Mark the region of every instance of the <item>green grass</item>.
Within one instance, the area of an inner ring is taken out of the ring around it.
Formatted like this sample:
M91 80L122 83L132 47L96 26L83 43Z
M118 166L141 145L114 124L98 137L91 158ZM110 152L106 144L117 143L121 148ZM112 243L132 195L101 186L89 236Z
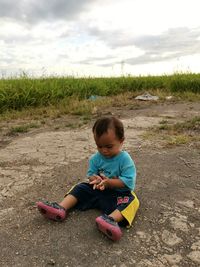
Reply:
M94 101L86 99L80 100L76 97L65 98L58 103L51 105L43 107L38 107L36 108L32 107L28 107L21 110L8 110L0 115L0 121L7 121L19 119L40 120L42 124L45 124L46 118L52 118L50 119L58 118L64 115L68 114L77 115L81 116L85 118L84 120L90 120L91 115L101 113L105 108L113 106L122 106L130 104L132 108L136 107L139 103L133 103L133 99L134 95L128 92L128 93L105 97L100 98Z
M10 111L20 111L29 108L42 108L61 105L64 101L66 105L71 105L71 102L76 101L84 101L93 95L111 97L129 92L130 93L150 91L163 92L166 94L173 94L181 98L183 94L190 99L195 95L200 95L200 74L176 74L169 76L165 75L161 76L151 76L108 78L84 78L60 77L38 78L39 79L30 78L25 75L19 78L1 79L0 82L0 114ZM82 113L82 107L76 110L77 114Z

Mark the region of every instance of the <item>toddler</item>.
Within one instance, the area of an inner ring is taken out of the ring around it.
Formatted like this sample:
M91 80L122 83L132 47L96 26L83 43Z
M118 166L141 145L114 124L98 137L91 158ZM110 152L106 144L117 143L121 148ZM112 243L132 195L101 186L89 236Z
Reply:
M136 179L136 170L134 162L128 152L122 150L122 146L125 138L124 135L124 128L122 123L117 117L103 117L96 121L92 129L94 138L98 151L90 157L87 175L87 181L75 185L66 195L60 203L44 201L45 202L37 202L37 206L42 215L50 219L58 221L63 221L66 217L71 208L73 208L84 211L88 209L97 209L101 210L103 214L96 218L96 224L99 230L109 238L114 241L118 240L122 237L122 232L120 226L127 225L131 225L134 218L139 207L139 202L134 192Z

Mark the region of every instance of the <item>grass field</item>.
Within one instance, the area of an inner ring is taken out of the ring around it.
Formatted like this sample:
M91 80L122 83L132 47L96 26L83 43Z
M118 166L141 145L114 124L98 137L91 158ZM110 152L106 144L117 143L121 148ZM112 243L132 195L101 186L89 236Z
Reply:
M84 78L62 77L48 77L35 79L24 75L19 78L0 79L0 112L1 116L10 113L15 113L15 115L25 110L29 112L47 112L59 109L61 113L75 113L79 114L86 113L90 113L94 107L93 101L90 100L91 96L96 96L100 97L96 101L95 105L109 105L113 103L113 98L115 103L118 95L118 102L122 98L125 102L130 96L130 94L135 95L145 92L145 91L152 92L162 95L167 95L172 94L177 96L195 100L195 99L199 99L200 91L200 74L195 74L190 73L186 74L180 74L157 76L150 76L107 78Z

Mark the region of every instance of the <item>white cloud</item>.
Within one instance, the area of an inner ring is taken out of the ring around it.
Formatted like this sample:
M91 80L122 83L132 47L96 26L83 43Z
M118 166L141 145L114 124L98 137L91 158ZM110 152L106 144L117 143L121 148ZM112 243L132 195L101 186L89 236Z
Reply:
M16 6L15 0L0 0L0 72L15 73L22 69L28 72L39 73L45 69L47 73L86 75L121 75L123 64L123 71L132 74L142 74L162 72L173 72L177 63L181 61L184 69L200 72L200 67L197 63L200 52L200 27L199 14L200 4L199 0L170 0L166 1L154 0L86 0L54 0L50 1L44 0L20 0Z

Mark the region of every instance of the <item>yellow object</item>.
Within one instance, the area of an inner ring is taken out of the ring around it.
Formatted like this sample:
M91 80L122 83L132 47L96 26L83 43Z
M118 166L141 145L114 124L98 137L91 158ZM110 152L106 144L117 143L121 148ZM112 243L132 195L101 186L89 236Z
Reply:
M134 219L140 204L138 199L135 193L133 191L131 192L134 197L134 200L122 211L121 212L122 216L128 221L130 227Z

